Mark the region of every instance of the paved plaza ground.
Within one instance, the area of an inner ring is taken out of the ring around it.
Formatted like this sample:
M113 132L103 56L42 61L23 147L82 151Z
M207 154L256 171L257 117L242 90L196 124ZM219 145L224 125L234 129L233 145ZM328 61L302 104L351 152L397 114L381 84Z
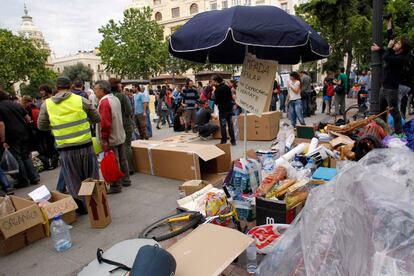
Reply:
M83 267L95 258L97 248L107 249L116 243L125 239L136 238L138 234L145 226L158 219L174 212L177 206L176 201L178 197L178 186L183 182L174 180L141 174L135 174L131 176L132 186L123 189L122 193L108 196L112 217L112 222L106 229L91 229L87 216L82 216L74 223L71 231L73 246L70 250L59 254L54 250L51 238L46 238L28 246L8 256L0 257L0 275L75 275ZM55 190L59 169L41 172L41 184L45 185L51 190ZM164 128L160 130L154 129L154 139L162 139L176 134L170 129ZM258 142L248 141L248 148L259 149L266 149L270 146L271 142ZM243 148L243 143L239 141L237 146L232 147L232 159L242 156ZM326 119L326 115L322 114L318 111L316 116L305 119L309 125ZM14 190L17 195L26 197L29 192L40 185L27 188ZM203 141L199 143L218 143L218 140ZM284 114L282 120L286 120L286 114Z

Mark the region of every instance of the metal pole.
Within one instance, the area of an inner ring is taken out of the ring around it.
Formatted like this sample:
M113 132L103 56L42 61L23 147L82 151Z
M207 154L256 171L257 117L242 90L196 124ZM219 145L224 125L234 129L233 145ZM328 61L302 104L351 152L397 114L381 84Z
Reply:
M246 160L247 156L247 112L245 108L244 111L244 130L243 128L244 132L244 157Z
M381 56L379 52L372 52L371 57L371 66L372 70L371 83L370 108L370 114L378 114L380 111L379 101L380 95L380 91L382 76L382 60ZM383 41L383 23L382 19L383 11L383 0L373 0L373 42L380 46L382 45Z

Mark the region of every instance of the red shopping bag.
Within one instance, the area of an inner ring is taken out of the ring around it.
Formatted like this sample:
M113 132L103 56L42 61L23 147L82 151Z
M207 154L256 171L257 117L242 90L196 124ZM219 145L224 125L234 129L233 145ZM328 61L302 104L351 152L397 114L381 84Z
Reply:
M120 178L124 176L124 173L120 170L116 157L115 153L112 151L109 151L105 152L103 160L101 162L101 170L103 177L106 182L111 183L117 182Z

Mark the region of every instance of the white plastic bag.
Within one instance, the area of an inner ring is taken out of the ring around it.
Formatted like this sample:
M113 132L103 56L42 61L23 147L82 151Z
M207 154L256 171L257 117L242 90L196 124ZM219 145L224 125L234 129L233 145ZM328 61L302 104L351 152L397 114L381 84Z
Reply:
M3 154L2 158L0 162L0 166L4 173L5 174L10 174L8 175L20 173L19 172L19 168L17 160L16 160L7 148L6 148Z

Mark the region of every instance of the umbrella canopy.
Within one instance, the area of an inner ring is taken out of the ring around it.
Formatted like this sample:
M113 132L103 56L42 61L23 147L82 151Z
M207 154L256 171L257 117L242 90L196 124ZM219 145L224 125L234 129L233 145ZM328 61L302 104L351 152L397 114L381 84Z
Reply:
M203 63L242 64L247 48L249 53L255 54L257 58L277 61L281 64L294 64L322 59L328 57L330 53L330 48L328 44L314 29L297 17L293 16L274 6L258 6L254 7L242 6L237 6L219 11L211 11L198 14L192 18L170 37L169 50L172 55L179 58L196 62Z

